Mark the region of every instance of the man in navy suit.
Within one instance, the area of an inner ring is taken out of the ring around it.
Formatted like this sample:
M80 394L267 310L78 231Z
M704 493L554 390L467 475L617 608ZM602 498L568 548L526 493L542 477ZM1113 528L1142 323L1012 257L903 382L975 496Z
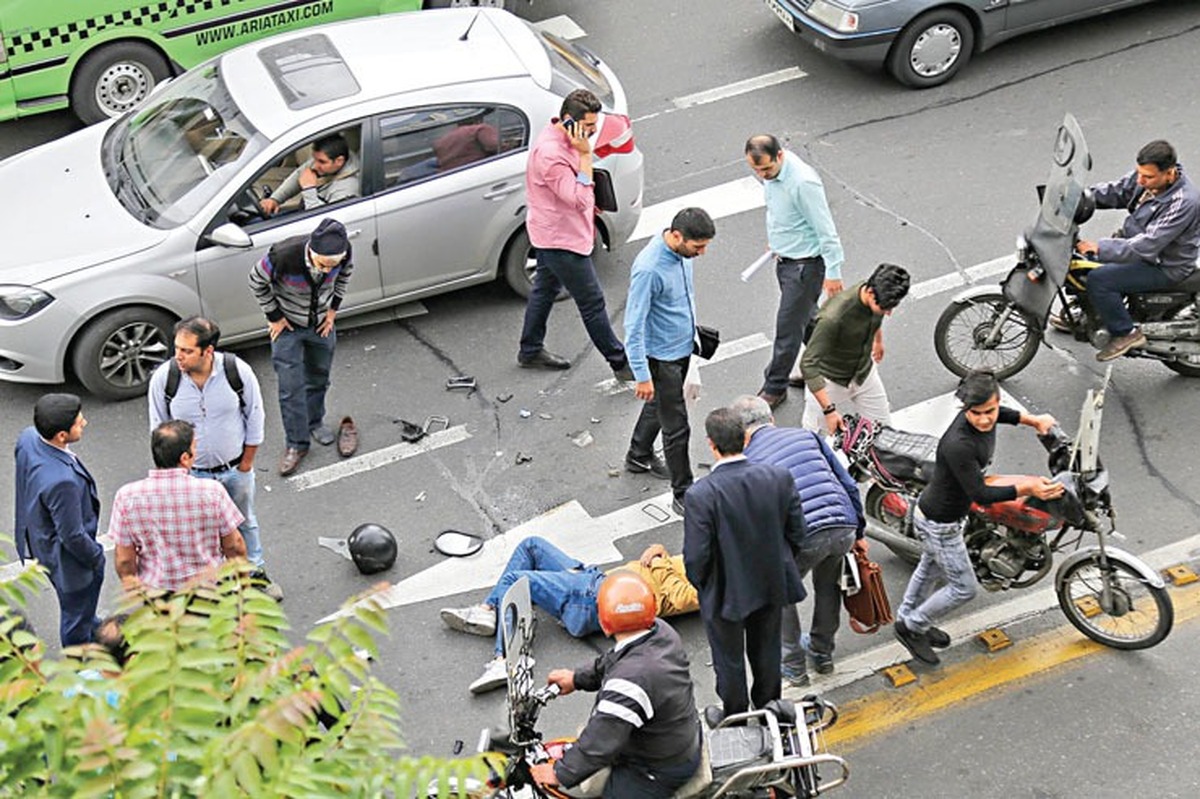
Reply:
M805 593L792 551L801 545L805 532L802 506L790 474L780 467L748 462L742 453L746 438L741 416L726 407L710 412L704 424L715 463L709 475L692 486L685 497L683 554L688 578L698 589L701 613L712 652L717 692L723 703L723 716L746 712L751 704L758 709L781 696L781 608L804 599ZM754 683L748 695L744 657L749 661ZM705 711L706 720L713 725L722 716L713 707Z
M21 559L34 558L46 569L60 603L60 640L63 647L92 642L97 619L96 613L106 562L102 546L96 540L100 506L95 481L68 445L80 441L85 424L80 397L70 394L55 393L42 396L35 405L34 424L20 433L15 449L15 530L17 550Z

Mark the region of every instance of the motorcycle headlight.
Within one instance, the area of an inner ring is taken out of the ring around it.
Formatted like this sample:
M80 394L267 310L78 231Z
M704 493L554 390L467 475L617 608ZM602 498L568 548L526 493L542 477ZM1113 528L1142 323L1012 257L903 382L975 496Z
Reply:
M842 33L854 33L858 31L859 25L859 15L824 0L814 0L807 11L808 15L830 28Z
M35 314L50 304L54 299L51 295L37 288L15 285L2 285L0 289L0 319L14 321L23 319Z

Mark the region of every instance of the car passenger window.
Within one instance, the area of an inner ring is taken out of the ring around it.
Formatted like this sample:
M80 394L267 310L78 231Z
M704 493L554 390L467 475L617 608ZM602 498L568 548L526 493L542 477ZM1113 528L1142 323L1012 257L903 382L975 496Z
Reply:
M523 114L511 108L483 106L460 106L411 110L386 117L381 120L381 133L385 189L409 184L468 167L528 145L529 127Z

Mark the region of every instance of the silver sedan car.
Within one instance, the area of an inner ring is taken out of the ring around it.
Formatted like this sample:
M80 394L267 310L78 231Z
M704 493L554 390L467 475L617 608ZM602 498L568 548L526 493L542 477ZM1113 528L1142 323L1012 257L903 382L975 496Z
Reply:
M171 353L171 327L178 318L200 313L218 321L226 344L265 336L265 320L246 283L250 267L277 240L309 233L325 215L339 219L350 232L356 266L341 315L383 314L405 302L502 277L522 295L530 289L529 241L524 231L524 173L531 139L558 111L562 98L577 86L592 90L605 105L593 143L597 167L611 174L619 208L597 218L598 237L604 245L624 242L641 216L643 157L634 145L623 88L609 68L593 54L498 9L463 8L346 22L267 39L225 53L163 86L132 113L0 162L0 177L11 197L0 224L0 380L53 384L73 373L88 390L102 398L127 398L143 393L151 371ZM313 162L312 144L332 136L345 142L348 166L357 172L357 191L329 205L307 208L288 177Z
M841 59L869 65L883 65L894 78L912 88L927 88L947 82L967 63L971 56L1005 40L1025 33L1151 1L1147 0L763 0L784 25L820 51Z

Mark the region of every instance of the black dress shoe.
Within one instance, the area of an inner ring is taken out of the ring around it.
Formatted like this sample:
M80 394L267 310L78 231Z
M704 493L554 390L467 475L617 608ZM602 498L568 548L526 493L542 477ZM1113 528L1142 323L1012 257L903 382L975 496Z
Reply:
M893 628L895 637L910 653L914 658L929 665L936 665L940 664L940 658L934 651L926 635L909 629L902 620L897 619Z
M521 367L528 368L539 368L553 370L566 370L571 366L569 361L543 348L538 353L531 357L525 358L518 356L518 363Z
M786 401L788 397L786 392L776 394L768 392L764 390L759 392L757 396L766 402L773 411L775 409Z
M951 645L951 639L950 635L940 628L934 627L930 627L926 632L925 636L931 646L935 648L945 649Z
M619 381L624 382L635 382L635 377L630 366L626 363L623 367L613 369L614 378Z
M703 714L706 726L710 729L715 729L724 718L724 713L722 708L715 704L704 707Z
M672 500L672 505L671 505L673 512L682 518L685 516L685 506L683 500L677 497Z

